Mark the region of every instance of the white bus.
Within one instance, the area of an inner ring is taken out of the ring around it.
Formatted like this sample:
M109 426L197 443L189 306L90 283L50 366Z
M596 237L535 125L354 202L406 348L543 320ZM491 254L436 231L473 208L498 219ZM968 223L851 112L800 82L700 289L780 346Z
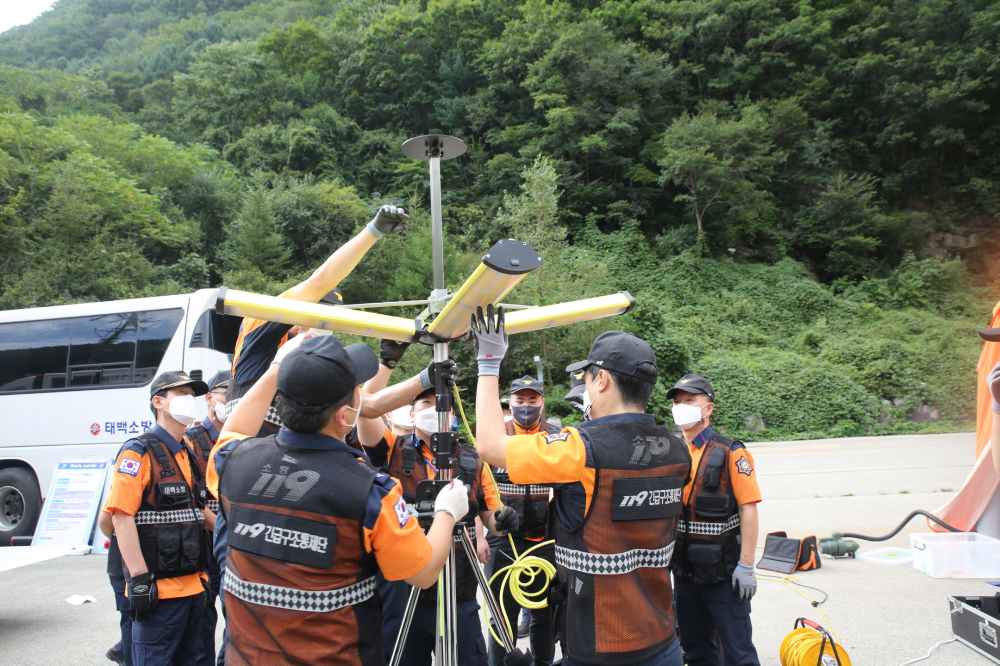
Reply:
M149 384L156 375L166 370L183 370L207 380L220 370L228 370L241 319L214 313L218 289L204 289L191 294L17 310L0 312L0 422L5 424L6 435L0 441L0 545L10 545L12 536L32 535L57 463L66 460L112 460L123 443L151 426L155 418L150 409Z

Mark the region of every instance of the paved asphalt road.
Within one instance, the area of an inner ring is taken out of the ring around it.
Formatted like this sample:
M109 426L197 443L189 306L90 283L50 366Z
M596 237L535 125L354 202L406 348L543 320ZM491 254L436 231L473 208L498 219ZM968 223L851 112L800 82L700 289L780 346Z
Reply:
M837 529L877 535L888 532L914 508L937 509L960 487L973 464L974 439L972 434L957 434L751 444L765 502L760 505L761 533L782 529L793 536L826 535ZM892 567L855 560L824 560L822 569L798 574L802 583L819 588L830 596L823 607L856 666L894 666L923 655L934 642L952 637L946 595L991 594L995 589L978 579L931 579L907 565ZM64 664L105 665L104 652L116 640L117 616L102 556L76 556L57 559L0 573L0 665L22 666ZM799 615L823 622L819 612L797 593L778 582L761 580L752 616L761 664L777 666L779 645ZM936 651L922 666L977 666L992 663L963 645L952 642ZM908 546L907 533L928 531L922 520L916 520L888 545ZM64 599L74 594L91 594L98 603L72 607ZM814 598L821 598L817 591L801 590ZM884 545L862 544L862 550Z

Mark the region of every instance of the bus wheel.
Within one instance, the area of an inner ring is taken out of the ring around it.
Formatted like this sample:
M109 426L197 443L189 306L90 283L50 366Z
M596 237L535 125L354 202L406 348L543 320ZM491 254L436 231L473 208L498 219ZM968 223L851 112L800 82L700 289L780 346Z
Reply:
M40 491L36 480L30 471L20 467L0 468L0 546L10 546L11 537L32 535L39 517L41 508L41 500Z

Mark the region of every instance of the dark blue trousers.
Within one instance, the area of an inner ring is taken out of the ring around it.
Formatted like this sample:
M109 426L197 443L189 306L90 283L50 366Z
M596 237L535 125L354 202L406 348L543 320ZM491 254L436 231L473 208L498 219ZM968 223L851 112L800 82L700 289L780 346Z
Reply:
M158 607L144 622L132 622L132 645L133 665L138 666L194 666L197 662L202 624L204 620L204 592L193 596L160 600Z
M215 559L219 566L219 572L220 584L225 572L228 536L226 519L221 511L217 515L213 537L213 554ZM225 666L226 639L224 638L220 647L217 659L216 666ZM224 601L225 597L220 595L224 627L224 633L226 628L226 613ZM213 587L212 589L219 593L219 588Z
M132 632L130 614L130 603L125 595L126 587L126 583L123 577L109 575L109 579L115 595L116 607L120 614L120 622L121 640L117 646L120 649L124 656L126 666L132 666Z
M377 573L377 588L382 608L382 626L385 657L387 664L390 660L402 622L411 588L405 581L386 581L379 569Z
M197 666L215 666L217 661L215 646L216 627L218 619L218 613L215 602L220 593L221 575L221 568L213 556L208 569L212 597L209 605L205 607L203 621L201 627L199 647L197 659Z
M463 666L487 666L487 654L479 615L480 607L477 601L458 602L456 611L457 619L457 633L458 665ZM401 666L430 666L435 645L437 604L418 603L401 660Z
M679 643L675 640L660 652L645 659L627 666L684 666L684 661ZM560 663L564 666L592 666L592 665L577 661L565 656Z
M719 666L719 648L721 643L725 666L761 666L752 639L752 627L750 617L751 605L749 601L741 602L728 581L710 585L697 584L675 576L674 581L674 597L681 641L683 645L686 661L689 666Z

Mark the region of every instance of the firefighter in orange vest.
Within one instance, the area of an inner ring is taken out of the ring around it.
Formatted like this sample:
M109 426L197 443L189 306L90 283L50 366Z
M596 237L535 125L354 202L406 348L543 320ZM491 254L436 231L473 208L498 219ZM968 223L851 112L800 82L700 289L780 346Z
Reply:
M682 524L678 526L678 545L671 567L674 573L678 623L687 662L690 666L718 666L720 645L727 666L759 666L759 659L752 640L750 601L757 588L754 567L758 530L757 505L761 500L752 457L743 444L718 434L710 426L715 397L714 389L705 378L689 373L683 376L666 394L673 402L673 418L682 431L692 458L692 475L685 488Z
M228 618L226 641L226 664L384 665L379 602L374 590L376 569L389 580L404 580L423 589L434 584L450 549L455 521L469 511L468 491L458 479L441 491L436 501L434 522L426 536L409 510L396 480L372 467L365 453L343 442L364 411L361 385L375 374L378 362L370 348L362 343L344 348L335 337L326 336L306 340L269 368L229 417L218 442L229 451L217 469L219 494L229 536L223 587ZM260 438L248 437L239 430L256 431L277 392L275 404L284 425L277 435ZM409 388L401 384L394 392L401 395Z
M151 385L151 406L158 418L153 428L124 444L117 458L105 511L111 514L114 532L110 549L119 551L123 562L131 620L131 665L144 666L194 663L199 646L208 586L208 533L214 524L214 514L205 508L202 477L184 440L185 428L194 422L198 410L196 398L208 392L208 385L179 371L169 371L156 376Z
M585 370L584 413L592 418L576 427L565 428L557 435L542 433L509 437L505 432L498 397L499 366L508 346L502 310L495 319L491 305L485 316L479 308L472 327L479 373L476 407L478 448L484 461L507 470L513 484L554 484L553 519L558 580L548 596L556 627L565 640L564 664L682 666L682 657L675 630L672 593L668 567L675 546L676 524L681 511L683 488L692 464L685 445L644 411L658 378L654 353L648 344L631 334L608 331L596 338L585 361L569 367L571 371Z
M487 566L487 578L492 578L494 574L514 561L516 552L520 554L546 540L546 522L551 490L548 486L531 485L523 486L512 483L506 470L494 466L492 470L502 503L518 513L520 525L509 537L501 537L490 534L486 537L490 547L490 557ZM515 435L529 435L544 432L555 435L560 431L545 421L544 383L534 378L525 376L512 382L508 398L513 420L506 425L512 425ZM528 632L535 666L548 666L554 657L554 642L551 623L551 611L547 608L529 610ZM512 595L512 582L503 588L503 607L511 630L518 629L518 618L521 608ZM502 645L490 635L489 640L489 666L501 666L506 653ZM548 560L554 565L554 546L550 545L533 551L532 555ZM491 584L494 596L500 602L504 575L500 575ZM539 591L545 580L540 576L524 591L530 594Z

